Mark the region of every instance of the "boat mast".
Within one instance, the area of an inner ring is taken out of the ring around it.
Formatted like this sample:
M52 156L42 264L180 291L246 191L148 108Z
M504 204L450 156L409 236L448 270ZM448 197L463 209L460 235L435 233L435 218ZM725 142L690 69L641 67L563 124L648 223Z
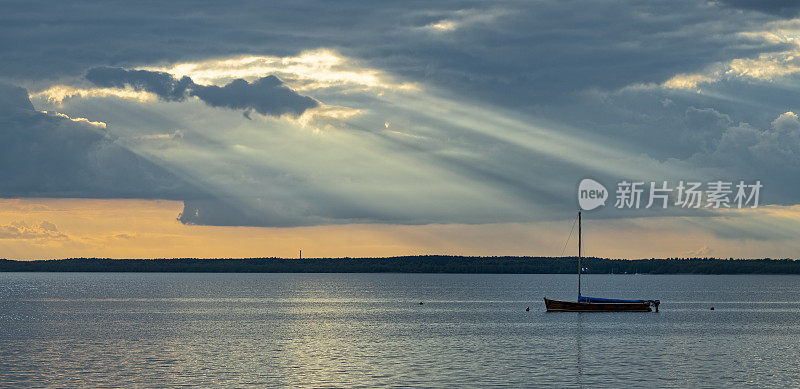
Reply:
M580 302L581 295L581 274L582 270L581 263L581 213L579 210L578 215L578 231L579 229L578 236L578 273L578 298Z

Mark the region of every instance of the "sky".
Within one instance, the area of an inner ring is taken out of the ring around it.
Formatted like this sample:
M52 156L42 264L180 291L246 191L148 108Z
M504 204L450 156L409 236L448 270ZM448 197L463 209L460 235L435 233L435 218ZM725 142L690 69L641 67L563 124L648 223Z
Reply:
M800 227L800 50L800 6L788 1L559 1L317 2L99 2L7 1L0 19L0 250L0 257L15 259L79 257L295 257L384 256L422 254L551 256L577 253L570 234L577 209L578 182L588 177L602 184L610 197L604 206L584 213L585 254L617 258L686 257L796 257ZM761 184L758 207L707 207L707 192L697 210L676 205L681 182L732 182L731 205L738 183ZM615 194L623 181L669 185L668 207L616 207Z

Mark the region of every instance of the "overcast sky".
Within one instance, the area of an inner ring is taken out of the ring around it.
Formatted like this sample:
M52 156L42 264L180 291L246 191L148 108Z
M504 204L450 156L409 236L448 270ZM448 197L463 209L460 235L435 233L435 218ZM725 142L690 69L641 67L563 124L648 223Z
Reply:
M167 222L191 226L243 226L284 228L356 225L363 231L414 225L435 235L428 226L528 228L534 235L574 217L578 181L591 176L612 190L610 204L590 215L622 230L644 218L656 220L680 250L658 252L664 255L713 254L736 256L721 248L734 242L748 242L747 256L788 256L800 227L797 209L800 198L800 106L800 7L789 1L725 1L616 1L258 2L61 2L7 1L0 16L0 197L31 203L75 198L136 201L167 200L184 204ZM736 211L661 209L618 211L613 208L613 191L621 180L678 184L679 180L761 182L760 210ZM20 242L47 242L70 235L55 223L56 215L15 213L0 221L0 240L26 253ZM395 254L416 246L436 252L438 240L426 241L407 238ZM683 225L708 236L706 244L677 233ZM484 246L504 246L502 236ZM624 255L649 255L644 251L626 251ZM477 249L465 253L491 254Z

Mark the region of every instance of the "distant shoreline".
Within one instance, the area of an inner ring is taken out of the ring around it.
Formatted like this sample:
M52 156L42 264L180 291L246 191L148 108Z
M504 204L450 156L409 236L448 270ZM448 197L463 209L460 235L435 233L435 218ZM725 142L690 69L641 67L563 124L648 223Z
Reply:
M158 272L261 273L423 273L538 274L576 274L576 257L474 257L431 255L378 258L320 258L298 259L275 258L223 259L202 259L186 258L164 259L113 259L81 258L25 261L19 260L0 260L0 272ZM719 259L715 258L617 259L593 258L582 258L588 274L800 274L800 261L791 259Z

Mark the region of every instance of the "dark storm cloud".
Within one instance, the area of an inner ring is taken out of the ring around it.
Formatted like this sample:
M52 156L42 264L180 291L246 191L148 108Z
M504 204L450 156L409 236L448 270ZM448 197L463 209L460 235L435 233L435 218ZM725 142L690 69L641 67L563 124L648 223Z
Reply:
M108 67L91 68L86 75L86 79L99 86L121 88L129 86L138 91L152 92L165 101L183 101L188 97L194 96L211 106L255 111L264 115L279 116L285 114L298 116L308 109L318 106L318 102L310 97L300 95L287 87L276 77L271 75L256 80L250 83L242 79L237 79L222 87L195 84L192 79L186 76L178 79L167 73L142 70L130 70Z
M0 83L0 183L0 197L86 197L183 198L194 193L191 187L168 172L115 143L102 128L83 122L77 122L64 117L46 114L35 110L24 88Z
M69 3L21 2L6 5L0 29L6 61L0 62L0 74L34 84L44 79L79 76L86 69L102 65L132 68L146 64L192 60L243 54L294 55L305 49L332 47L369 65L399 75L404 79L437 86L475 100L518 109L569 104L574 92L592 88L613 89L639 82L661 82L678 73L697 71L715 63L783 49L783 45L755 40L737 33L760 28L778 16L755 12L741 12L707 2L689 1L622 2L616 1L577 2L548 0L532 2L503 1L491 2L456 1L397 3L375 2L366 7L359 1L310 1L290 6L279 3L228 2L224 7L214 3L172 2L163 4L104 2ZM454 31L438 31L424 27L443 20L453 20ZM495 15L479 24L465 15Z
M290 199L285 199L278 204L274 202L268 203L251 198L224 197L226 198L211 198L193 199L184 201L184 207L178 218L181 223L193 225L239 226L280 227L290 227L346 223L348 219L355 219L354 213L338 219L321 216L330 208L320 207L320 203L316 203L316 212L308 212L309 203L300 201L296 198Z
M86 75L86 79L101 87L126 88L124 87L129 86L138 91L147 91L155 94L165 101L183 101L191 94L191 90L197 86L190 78L185 76L179 80L168 73L142 70L126 70L121 68L105 67L91 68Z
M6 61L0 62L0 74L28 81L78 76L87 68L106 65L130 68L147 64L246 54L292 55L304 49L331 47L414 81L423 81L507 105L522 106L590 87L612 88L644 81L661 81L679 72L693 71L733 56L746 57L764 49L764 42L751 42L735 33L757 27L777 17L758 13L741 13L696 1L621 2L608 0L587 3L550 0L531 2L504 1L490 2L455 1L398 3L375 2L366 7L359 1L285 3L235 1L224 4L175 1L161 4L114 2L11 2L5 6L0 29ZM454 20L455 31L437 32L423 27L442 20ZM497 15L494 19L474 24L464 15Z
M318 102L310 97L300 95L283 85L277 77L271 75L256 80L250 83L242 79L237 79L222 87L214 86L195 86L190 93L212 106L234 109L254 110L264 115L279 116L285 114L298 116L308 109L318 106Z

